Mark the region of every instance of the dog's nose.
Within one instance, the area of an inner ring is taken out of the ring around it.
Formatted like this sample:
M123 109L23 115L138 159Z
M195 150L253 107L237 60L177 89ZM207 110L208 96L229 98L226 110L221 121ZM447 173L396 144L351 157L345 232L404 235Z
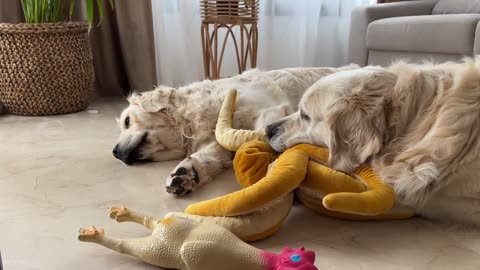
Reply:
M116 144L112 152L114 157L118 159L120 159L119 150L119 144Z
M120 160L126 164L127 165L131 165L135 160L135 151L123 152L121 150L118 144L114 147L114 148L112 152L114 157Z
M278 132L280 124L276 123L271 123L273 124L268 125L265 129L266 134L269 139L270 139L275 136Z

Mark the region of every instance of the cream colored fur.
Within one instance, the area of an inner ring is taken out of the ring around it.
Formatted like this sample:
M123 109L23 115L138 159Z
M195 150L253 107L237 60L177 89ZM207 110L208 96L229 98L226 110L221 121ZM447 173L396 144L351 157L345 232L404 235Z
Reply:
M386 182L394 187L400 203L412 207L419 213L428 217L452 220L480 225L480 143L480 60L467 59L464 63L422 64L396 63L387 68L371 67L335 73L320 80L307 91L301 101L299 111L268 126L267 133L274 148L280 151L299 143L310 143L327 146L330 151L330 164L333 168L349 172L362 163L370 163Z
M186 158L176 167L168 178L166 184L167 191L178 195L182 195L190 192L200 185L209 181L224 168L231 166L232 154L215 142L214 129L223 99L229 89L236 88L238 91L238 99L234 122L235 128L250 129L262 129L268 124L294 112L303 93L320 78L340 70L358 68L355 64L341 68L293 68L264 72L254 69L234 77L213 81L207 80L195 83L176 89L165 87L159 87L152 91L133 95L128 98L129 106L122 112L119 122L122 131L114 152L118 158L129 164L139 161L160 161Z

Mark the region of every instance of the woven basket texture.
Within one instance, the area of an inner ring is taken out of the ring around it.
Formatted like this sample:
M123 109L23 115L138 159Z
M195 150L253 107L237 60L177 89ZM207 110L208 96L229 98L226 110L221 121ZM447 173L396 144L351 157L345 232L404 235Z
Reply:
M88 25L84 22L64 22L60 23L26 24L10 24L0 23L0 101L11 114L35 116L62 114L80 111L86 108L94 95L94 74L92 54L88 36Z

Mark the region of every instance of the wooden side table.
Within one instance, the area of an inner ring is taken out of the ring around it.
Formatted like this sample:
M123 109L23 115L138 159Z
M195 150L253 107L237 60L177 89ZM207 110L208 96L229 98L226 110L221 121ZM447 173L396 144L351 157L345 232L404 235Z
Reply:
M201 33L205 78L208 79L219 79L227 41L231 38L234 44L237 63L239 73L243 72L247 67L248 62L252 68L256 67L258 41L258 33L257 24L258 20L259 0L200 0L200 7L202 19ZM225 36L220 37L219 30L223 28L226 30ZM239 34L235 35L236 27L239 31Z

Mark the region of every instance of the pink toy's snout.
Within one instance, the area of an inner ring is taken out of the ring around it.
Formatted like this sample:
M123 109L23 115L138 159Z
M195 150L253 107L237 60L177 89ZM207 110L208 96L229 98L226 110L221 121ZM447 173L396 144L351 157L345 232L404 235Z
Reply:
M298 249L294 249L286 247L282 250L282 254L263 253L265 257L267 257L272 264L270 269L279 270L319 270L314 264L315 260L315 253L312 251L307 251L302 247Z

